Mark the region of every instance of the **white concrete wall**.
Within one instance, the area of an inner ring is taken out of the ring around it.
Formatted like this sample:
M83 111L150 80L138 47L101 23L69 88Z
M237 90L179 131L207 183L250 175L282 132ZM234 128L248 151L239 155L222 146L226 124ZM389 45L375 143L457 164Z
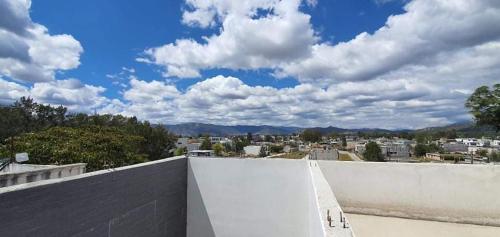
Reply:
M320 212L320 201L318 197L317 191L318 192L315 181L313 179L312 174L310 169L310 163L308 160L307 164L309 168L308 168L310 172L307 176L307 181L311 185L307 185L308 191L307 189L308 199L309 197L308 204L308 211L309 217L308 215L309 224L308 228L310 237L322 237L326 236L324 224L327 222L323 218ZM323 202L326 200L321 200Z
M210 159L190 158L188 163L187 220L187 237L242 237L271 236L304 237L316 232L309 230L311 216L319 218L319 214L310 213L310 208L318 206L310 203L310 198L311 185L307 162L303 160L259 159Z
M478 224L500 226L500 166L486 165L421 164L353 162L318 161L325 177L333 190L344 211L363 214L403 217L407 218Z
M21 184L51 179L61 178L78 175L85 173L86 163L76 163L74 164L62 165L58 166L54 165L43 165L21 164L11 164L11 169L4 173L0 173L0 188Z

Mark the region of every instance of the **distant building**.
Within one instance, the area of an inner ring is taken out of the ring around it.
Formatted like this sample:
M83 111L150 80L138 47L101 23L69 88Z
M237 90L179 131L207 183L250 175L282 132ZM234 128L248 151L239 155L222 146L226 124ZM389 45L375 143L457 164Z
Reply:
M309 150L309 146L308 146L304 144L300 144L299 146L298 144L298 150L302 152L310 151Z
M201 145L201 143L188 143L187 146L188 153L190 151L199 150Z
M426 158L429 159L438 161L442 160L441 155L438 153L426 153Z
M214 157L214 151L212 150L194 150L189 152L188 151L188 156L191 157Z
M289 145L285 145L283 148L283 151L287 153L293 152L299 150L295 147L293 147Z
M255 156L259 156L260 152L262 146L254 145L249 145L251 146L246 146L244 147L244 151L246 155Z
M176 143L176 147L178 148L182 148L187 147L189 139L190 138L184 137L180 137L182 138L178 138Z
M468 145L467 145L463 143L446 143L442 146L445 152L468 152Z
M313 160L338 160L339 158L339 154L338 150L334 149L322 148L313 148L311 151L309 160L310 159Z
M365 150L365 145L367 144L363 143L361 144L356 144L355 147L355 152L360 154L364 153L366 149Z
M12 163L7 165L4 169L0 171L0 188L19 184L28 183L44 180L68 177L85 173L86 163L79 163L59 166L55 165L42 165L24 164Z
M393 159L409 159L411 156L410 150L410 146L406 144L402 143L387 143L381 146L382 153L386 158L390 160Z

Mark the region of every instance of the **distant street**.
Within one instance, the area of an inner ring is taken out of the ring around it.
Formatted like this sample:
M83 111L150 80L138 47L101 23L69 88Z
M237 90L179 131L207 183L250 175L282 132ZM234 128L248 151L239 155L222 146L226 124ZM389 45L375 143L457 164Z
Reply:
M352 159L354 161L363 161L360 157L355 154L350 152L344 151L339 150L340 155L341 154L345 154L349 155Z

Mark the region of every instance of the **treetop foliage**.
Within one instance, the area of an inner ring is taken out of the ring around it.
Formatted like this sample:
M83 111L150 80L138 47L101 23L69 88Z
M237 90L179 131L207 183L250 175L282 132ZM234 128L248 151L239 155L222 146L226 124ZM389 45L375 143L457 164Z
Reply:
M497 131L500 131L500 84L495 84L491 89L486 86L482 86L476 89L474 93L469 97L465 105L470 111L470 112L474 117L478 125L490 125L496 128Z
M170 156L170 150L175 147L176 136L170 133L162 125L152 125L146 121L142 122L135 117L127 117L120 115L90 115L81 113L73 114L68 114L66 108L62 106L55 107L36 103L30 98L23 97L11 106L0 107L0 156L6 156L10 148L5 143L14 137L16 152L29 152L30 161L39 164L65 164L77 162L88 163L87 169L91 171L111 167L115 167L164 158Z
M384 157L381 150L380 146L375 142L372 141L372 142L367 143L365 146L365 150L363 154L363 158L368 161L384 162Z

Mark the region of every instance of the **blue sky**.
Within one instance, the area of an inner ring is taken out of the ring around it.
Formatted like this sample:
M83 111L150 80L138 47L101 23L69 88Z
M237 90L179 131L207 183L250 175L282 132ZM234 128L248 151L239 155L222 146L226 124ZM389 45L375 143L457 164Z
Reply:
M81 65L76 69L64 72L64 76L78 78L84 82L95 85L101 85L109 89L104 93L110 97L117 97L122 87L111 85L111 80L106 80L106 75L120 73L123 67L134 68L138 77L146 79L163 79L157 67L136 62L135 58L148 48L158 46L175 41L180 38L193 38L200 41L202 36L216 33L218 28L204 29L187 27L181 23L182 13L181 9L187 8L185 1L169 0L127 1L112 0L108 1L93 0L85 1L68 1L62 0L40 1L34 0L31 9L31 16L33 20L46 26L52 34L69 34L76 38L82 45L85 51L80 57ZM372 0L355 1L341 0L321 1L314 7L302 6L303 11L309 13L312 17L311 22L323 40L335 43L349 40L362 32L372 32L384 25L388 15L402 13L403 2L396 1L383 4L379 4ZM189 86L205 78L218 75L234 76L239 78L248 85L262 85L280 88L294 86L299 83L292 77L281 79L275 79L265 70L239 71L219 69L203 71L203 77L179 81L175 83L179 89L184 90Z
M221 124L257 124L311 126L414 128L443 125L470 119L462 104L475 87L498 82L500 59L499 31L496 26L500 19L499 6L494 1L484 0L477 1L461 0L452 3L442 0L327 0L245 0L237 4L227 0L172 0L124 1L6 0L0 7L0 36L0 103L8 104L20 96L30 96L42 103L66 105L74 112L93 112L122 114L161 123L203 122Z

